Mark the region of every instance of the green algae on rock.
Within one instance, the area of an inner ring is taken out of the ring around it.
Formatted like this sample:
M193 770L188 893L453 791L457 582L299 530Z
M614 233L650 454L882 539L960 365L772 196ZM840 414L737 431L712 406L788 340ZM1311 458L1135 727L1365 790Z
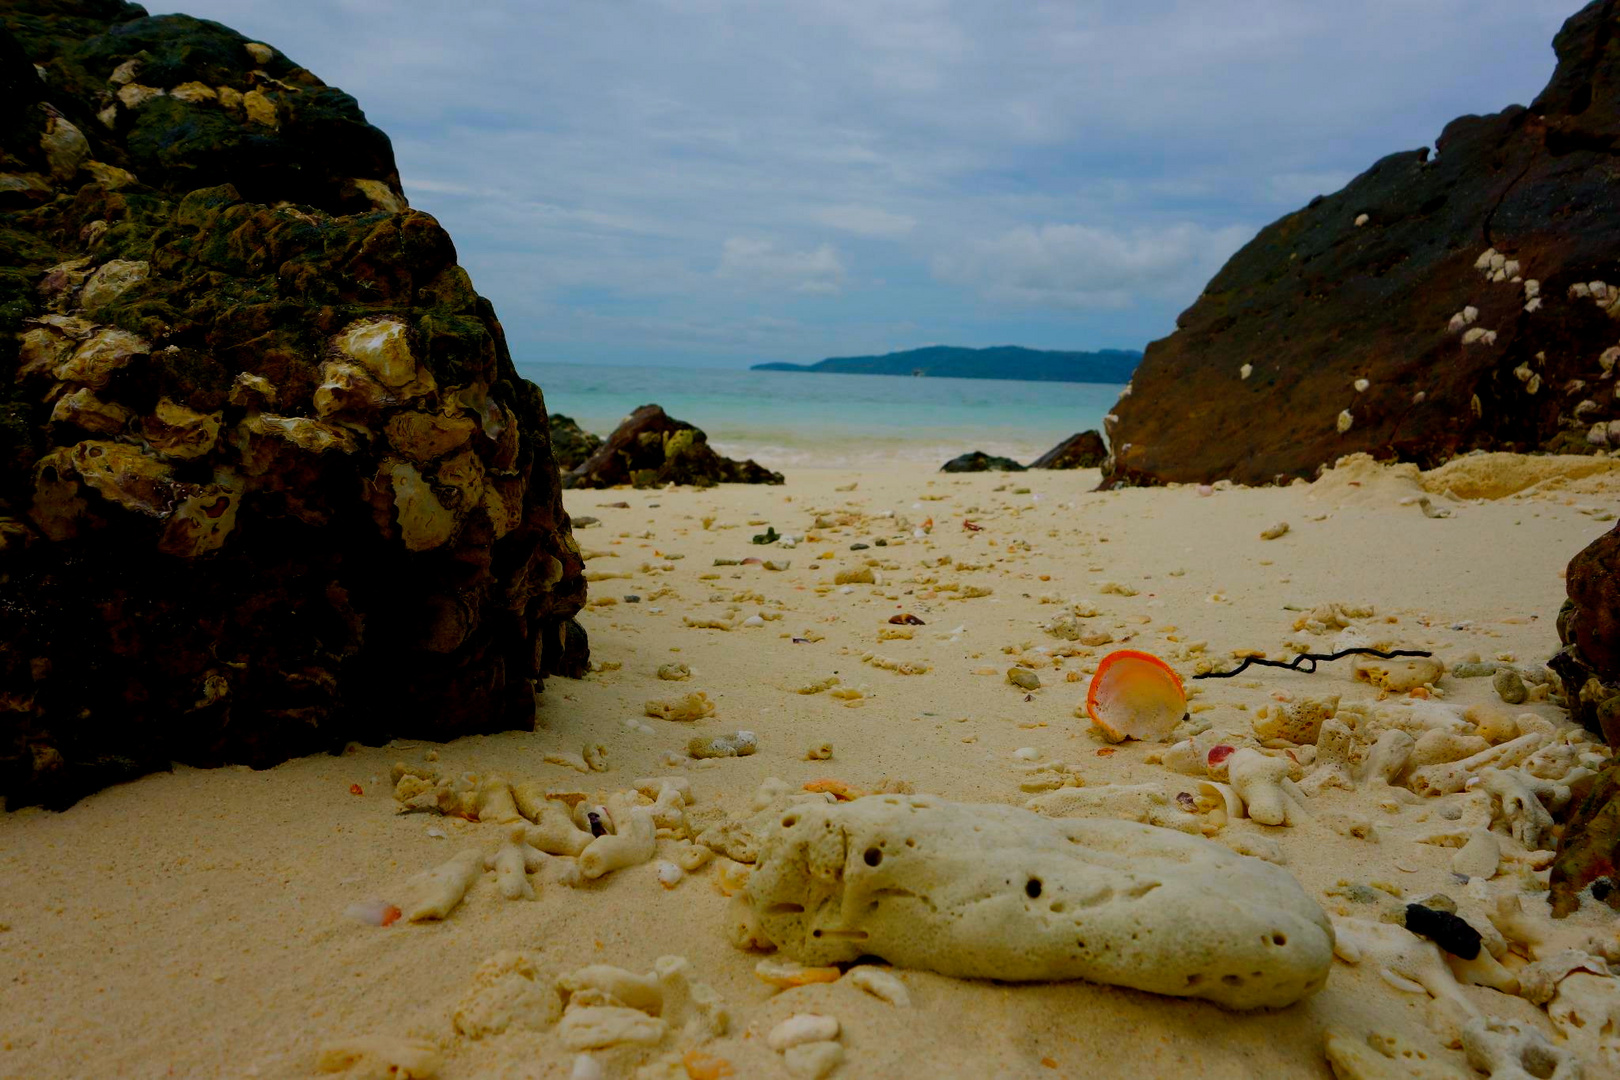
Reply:
M750 460L739 462L718 455L708 444L706 434L692 424L669 417L658 405L644 405L634 410L590 457L563 477L564 488L603 488L627 483L640 489L674 483L706 487L721 483L784 483L782 475L767 469Z
M541 676L582 671L587 644L573 616L584 603L583 563L563 509L540 390L517 376L495 312L457 264L453 241L433 218L406 205L387 135L368 124L356 101L271 48L219 24L108 0L8 4L0 33L0 604L0 792L10 804L64 805L104 784L179 762L269 765L301 753L397 735L436 738L529 725Z

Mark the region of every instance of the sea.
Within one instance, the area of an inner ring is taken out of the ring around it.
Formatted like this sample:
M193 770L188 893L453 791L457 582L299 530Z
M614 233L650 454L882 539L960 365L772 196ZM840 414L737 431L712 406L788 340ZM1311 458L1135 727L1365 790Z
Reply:
M711 367L625 366L518 362L519 373L541 386L549 412L567 415L587 430L605 437L638 405L659 404L673 417L701 428L716 451L733 458L751 458L772 469L809 468L862 469L894 463L940 464L974 449L1028 463L1076 432L1101 428L1124 386L1111 384L753 371Z

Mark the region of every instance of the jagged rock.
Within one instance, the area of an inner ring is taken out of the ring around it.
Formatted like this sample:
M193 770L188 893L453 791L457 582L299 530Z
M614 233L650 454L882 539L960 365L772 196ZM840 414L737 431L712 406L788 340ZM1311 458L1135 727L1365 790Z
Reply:
M1107 459L1107 448L1100 434L1093 429L1075 434L1056 446L1031 463L1030 469L1072 469L1095 468L1102 466Z
M1572 798L1566 813L1566 823L1551 871L1549 887L1554 915L1562 917L1579 907L1578 893L1602 879L1607 879L1607 885L1600 885L1593 893L1602 892L1604 901L1620 912L1620 877L1616 874L1620 863L1620 765L1613 765L1594 776L1588 776L1572 785Z
M532 725L533 696L543 673L581 670L587 644L573 617L584 601L583 565L563 509L540 390L517 376L492 306L475 292L440 224L405 204L387 135L368 124L354 100L274 50L218 24L108 0L21 0L0 10L0 692L0 793L9 805L64 805L103 784L180 762L273 764L297 754L396 735L435 738Z
M658 405L643 405L626 418L592 456L562 477L564 488L600 488L629 483L636 487L660 486L671 483L707 486L726 482L783 484L782 474L770 471L751 460L739 462L719 456L707 443L707 435L693 425L671 418Z
M1620 416L1611 388L1620 317L1620 220L1610 210L1614 156L1620 136L1620 5L1596 0L1567 21L1553 43L1559 61L1551 82L1531 106L1452 120L1436 142L1437 157L1426 148L1389 155L1337 192L1271 224L1231 259L1178 321L1175 333L1150 345L1107 431L1113 453L1104 484L1233 481L1253 483L1314 474L1318 467L1357 450L1431 466L1473 448L1591 452L1598 423Z
M549 430L553 456L559 469L565 472L572 470L594 455L604 442L601 437L585 431L572 419L564 415L554 413L549 415Z
M979 450L958 456L942 466L940 471L953 473L970 472L997 471L1014 472L1025 471L1025 467L1012 459L990 455Z
M1611 747L1620 748L1620 526L1593 541L1570 561L1565 574L1568 599L1558 614L1556 626L1563 648L1549 662L1559 681L1571 715L1591 731L1601 734Z
M1571 560L1566 571L1566 590L1574 609L1568 621L1570 635L1585 659L1597 675L1609 681L1620 680L1620 525L1591 543Z

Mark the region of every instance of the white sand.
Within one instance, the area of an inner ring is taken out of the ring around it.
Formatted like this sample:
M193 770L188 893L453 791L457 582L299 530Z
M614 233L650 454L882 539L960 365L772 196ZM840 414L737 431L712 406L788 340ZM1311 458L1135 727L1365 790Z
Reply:
M1038 627L1063 609L1039 603L1042 594L1096 603L1117 640L1157 653L1203 638L1212 657L1251 647L1281 656L1300 609L1330 600L1372 604L1391 637L1453 661L1470 652L1539 663L1552 652L1565 562L1609 526L1592 508L1613 503L1605 477L1542 484L1532 495L1472 503L1431 496L1453 514L1439 521L1400 501L1423 492L1411 478L1365 467L1306 487L1197 493L1192 487L1093 494L1096 472L951 477L922 471L861 475L803 470L779 488L568 493L569 511L603 521L576 533L592 571L630 575L592 585L592 598L642 597L585 611L593 658L622 668L546 685L536 731L463 739L439 748L444 771L496 772L604 792L668 770L659 761L698 732L757 731L759 754L686 769L699 802L742 811L760 780L835 777L861 788L891 777L960 801L1020 802L1017 747L1085 763L1088 783L1174 778L1143 759L1153 748L1129 742L1110 755L1074 714L1086 686L1049 669L1032 700L1005 682L1006 646L1057 644ZM735 1033L709 1047L748 1078L786 1075L762 1035L792 1011L828 1011L843 1022L844 1077L1325 1076L1322 1028L1401 1031L1460 1067L1427 1031L1422 997L1396 991L1371 972L1337 963L1323 993L1282 1013L1232 1014L1210 1005L1085 984L1011 986L903 972L914 1007L898 1011L840 982L773 995L720 930L725 901L704 872L666 892L645 864L576 890L546 885L535 903L503 900L489 875L445 923L371 928L343 918L343 910L450 856L466 837L493 844L499 827L395 813L387 772L395 760L421 761L429 745L406 743L290 762L270 771L182 769L107 790L60 814L31 809L0 815L0 1078L310 1076L321 1042L363 1033L420 1034L444 1045L443 1078L566 1077L572 1061L549 1032L465 1041L447 1021L476 964L500 949L526 949L548 973L604 962L647 971L660 954L683 953L735 1012ZM1345 903L1324 893L1340 880L1394 882L1409 896L1454 887L1447 848L1354 840L1320 822L1270 830L1245 821L1231 826L1275 837L1304 888L1332 911ZM1371 699L1344 661L1309 675L1272 671L1200 684L1216 728L1241 731L1274 690ZM749 544L754 519L796 535L845 509L935 522L927 539L851 554L872 528L818 530L822 540L788 551ZM695 689L717 701L717 716L694 725L642 718L642 702ZM612 771L587 777L540 761L546 750L578 750L589 741L608 745ZM763 595L736 608L784 615L760 629L687 629L682 616L722 617L745 592ZM894 564L881 587L816 590L870 555ZM1366 796L1335 791L1312 801L1323 818L1384 815ZM860 707L787 689L832 674L868 692ZM1519 998L1468 988L1493 1014L1546 1027L1545 1015ZM907 677L861 664L863 651L932 663L931 673ZM875 642L889 615L905 610L926 620L912 641ZM1451 702L1490 701L1489 678L1444 682ZM925 578L993 588L990 596L964 601L920 583ZM792 559L791 570L711 566L715 557ZM653 670L678 658L696 672L690 683L659 683ZM802 760L809 745L833 741L832 761ZM1105 580L1136 587L1136 597L1099 594ZM1281 519L1292 529L1274 542L1256 534ZM1563 718L1545 702L1514 709ZM650 736L625 728L632 716L655 728ZM824 640L793 644L808 629Z

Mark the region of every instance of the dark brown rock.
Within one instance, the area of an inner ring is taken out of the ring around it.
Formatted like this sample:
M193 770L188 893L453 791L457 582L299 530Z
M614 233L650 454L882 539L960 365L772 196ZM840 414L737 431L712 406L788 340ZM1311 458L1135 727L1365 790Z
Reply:
M1565 575L1568 598L1559 613L1556 626L1563 648L1548 663L1559 678L1570 715L1593 732L1601 734L1611 747L1620 748L1620 526L1590 543L1570 561Z
M563 509L540 390L517 376L495 314L456 262L452 240L434 219L405 205L387 136L369 125L353 99L271 49L217 24L104 0L36 0L0 10L0 556L0 792L10 805L63 805L101 785L170 763L270 765L297 754L396 735L433 738L531 725L541 675L581 670L586 644L572 618L584 601L583 567Z
M719 456L707 443L706 434L689 423L672 419L658 405L645 405L636 409L609 437L591 457L562 477L566 488L601 488L629 483L638 488L660 486L671 483L705 486L729 482L783 484L782 474L770 471L751 460L739 462Z
M554 413L549 415L549 431L553 457L559 469L565 472L573 469L588 459L601 447L603 440L600 436L585 431L570 417Z
M1566 813L1564 829L1551 870L1549 887L1553 913L1557 917L1567 916L1580 906L1579 894L1589 886L1596 886L1594 893L1602 890L1606 903L1620 912L1620 765L1614 765L1593 776L1588 776L1572 784L1572 798Z
M1076 469L1101 467L1107 458L1107 448L1100 434L1093 429L1073 435L1044 454L1029 465L1030 469Z
M952 473L994 471L1017 472L1026 468L1013 459L986 454L981 451L974 451L959 456L949 461L942 466L940 471Z
M1470 449L1583 451L1609 439L1607 422L1620 418L1612 391L1620 297L1620 217L1613 212L1615 155L1620 136L1620 3L1597 0L1568 20L1554 42L1559 65L1548 87L1531 106L1453 120L1437 140L1437 157L1422 149L1388 155L1344 188L1266 227L1218 273L1168 337L1150 345L1108 432L1113 454L1104 483L1208 482L1223 478L1251 484L1314 474L1319 467L1355 450L1431 466Z
M1591 543L1571 560L1566 571L1566 590L1573 609L1569 619L1571 643L1577 646L1582 657L1598 676L1608 681L1620 681L1620 525Z

